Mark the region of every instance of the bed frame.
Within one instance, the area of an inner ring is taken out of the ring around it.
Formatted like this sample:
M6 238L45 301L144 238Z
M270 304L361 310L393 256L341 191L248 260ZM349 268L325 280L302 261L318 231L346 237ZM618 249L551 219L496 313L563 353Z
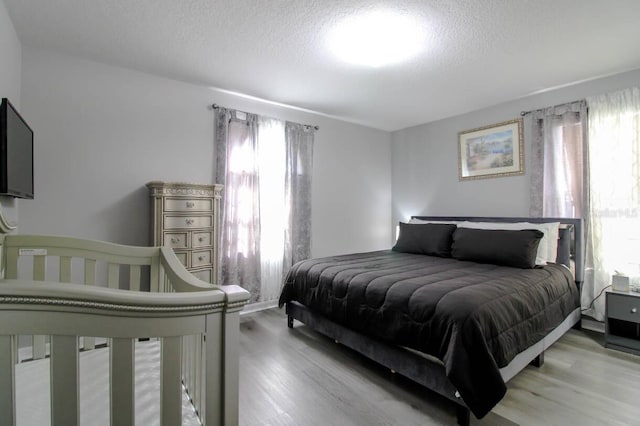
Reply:
M136 340L158 339L160 343L160 417L162 426L182 424L182 391L186 391L201 423L207 425L238 425L238 380L239 312L248 300L250 293L237 286L215 286L197 279L186 270L171 249L158 247L135 247L64 237L4 235L12 229L4 221L0 223L0 258L0 403L0 426L16 425L15 367L18 362L18 349L26 340L34 359L50 358L51 425L79 425L79 352L94 350L101 339L106 341L110 355L110 424L134 425L134 356Z
M390 369L406 377L447 398L455 403L458 424L462 426L470 425L470 411L446 376L443 364L437 359L403 347L391 345L358 333L331 321L321 315L317 314L298 302L287 302L286 307L288 327L293 328L295 319L323 334ZM553 218L480 217L412 216L413 218L432 221L472 221L495 222L529 222L533 223L558 222L570 229L571 245L571 258L575 265L575 277L576 285L580 291L583 279L584 267L583 219ZM528 365L541 366L544 360L544 351L571 328L580 328L581 320L580 308L577 308L555 329L539 342L516 356L512 362L500 371L505 383Z

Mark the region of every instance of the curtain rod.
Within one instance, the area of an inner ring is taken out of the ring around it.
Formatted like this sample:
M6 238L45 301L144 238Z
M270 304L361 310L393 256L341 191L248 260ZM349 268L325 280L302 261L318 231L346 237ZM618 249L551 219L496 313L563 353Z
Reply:
M319 131L319 126L317 125L312 125L302 124L307 127L312 128L317 131L318 129ZM221 106L215 103L210 106L215 110L219 109ZM242 112L244 112L243 110Z
M553 108L571 104L578 102L583 102L586 100L584 99L579 99L581 100L576 100L559 104L551 106L550 108ZM544 107L546 108L542 108L531 110L525 111L521 111L520 114L523 118L526 115L536 111L540 111L550 107Z

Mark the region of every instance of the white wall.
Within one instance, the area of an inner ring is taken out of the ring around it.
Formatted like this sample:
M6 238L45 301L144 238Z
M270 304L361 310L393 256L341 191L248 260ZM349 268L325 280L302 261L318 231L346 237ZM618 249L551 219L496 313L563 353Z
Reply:
M594 80L528 97L458 116L398 131L392 134L392 223L407 219L412 215L454 215L529 216L529 204L531 140L531 120L529 115L524 121L525 165L525 175L521 176L476 180L460 182L458 176L458 132L521 117L520 112L577 100L591 95L613 91L640 84L640 70L630 72Z
M288 120L321 126L315 139L313 189L313 256L344 252L386 248L390 239L391 193L390 134L324 117L232 95L221 91L28 47L23 48L22 107L35 133L35 200L20 202L20 232L68 235L105 240L119 243L144 245L148 243L148 194L144 184L151 180L210 182L214 180L213 114L209 107L212 103Z
M4 1L0 0L0 59L0 98L8 98L15 107L20 111L21 109L21 64L22 48L17 36L15 29L6 9ZM18 201L10 197L0 196L0 207L7 220L11 222L17 222L18 210Z

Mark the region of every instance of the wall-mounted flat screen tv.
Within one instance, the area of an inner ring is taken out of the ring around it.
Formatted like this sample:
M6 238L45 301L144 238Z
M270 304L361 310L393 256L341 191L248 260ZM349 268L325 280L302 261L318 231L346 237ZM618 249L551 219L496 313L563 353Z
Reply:
M33 161L33 131L17 111L7 99L3 98L0 107L0 194L19 198L34 199Z

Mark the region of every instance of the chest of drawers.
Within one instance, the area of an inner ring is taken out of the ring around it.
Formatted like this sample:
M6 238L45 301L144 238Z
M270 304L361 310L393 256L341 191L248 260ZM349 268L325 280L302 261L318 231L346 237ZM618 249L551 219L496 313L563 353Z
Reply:
M201 184L174 182L153 181L146 184L149 190L151 199L151 245L156 246L167 246L173 248L177 256L187 269L198 278L211 283L218 283L218 277L220 204L222 185Z

